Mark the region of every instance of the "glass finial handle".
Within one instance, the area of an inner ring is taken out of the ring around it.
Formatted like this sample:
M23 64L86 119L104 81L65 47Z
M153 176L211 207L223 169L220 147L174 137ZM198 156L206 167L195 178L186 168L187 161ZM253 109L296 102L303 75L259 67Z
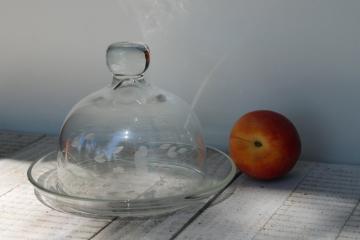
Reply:
M123 42L118 42L110 45L107 50L106 55L107 66L113 74L114 78L121 80L122 79L136 79L142 76L147 69L149 65L150 61L150 52L148 46L144 44L139 43Z

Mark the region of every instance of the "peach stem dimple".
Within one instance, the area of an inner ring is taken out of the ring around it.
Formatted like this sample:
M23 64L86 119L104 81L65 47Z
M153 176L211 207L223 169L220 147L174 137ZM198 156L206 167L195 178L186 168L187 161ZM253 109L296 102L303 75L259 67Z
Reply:
M256 140L254 143L255 146L257 147L261 147L263 145L260 141Z
M247 142L253 144L254 144L255 147L261 147L264 145L259 141L257 140L253 141L249 140L239 137L234 137L232 138L238 139L242 141Z

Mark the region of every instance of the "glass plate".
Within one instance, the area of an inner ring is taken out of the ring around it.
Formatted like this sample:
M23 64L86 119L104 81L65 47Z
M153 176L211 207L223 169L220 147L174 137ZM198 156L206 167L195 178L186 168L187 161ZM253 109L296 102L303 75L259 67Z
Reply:
M90 199L88 196L74 194L74 193L69 194L62 188L58 178L57 162L58 152L51 152L32 164L29 168L27 173L29 181L34 185L36 197L44 204L56 210L89 217L107 217L111 216L130 217L141 217L164 214L176 211L200 202L216 193L227 185L236 174L236 167L230 158L224 153L212 147L207 147L206 158L200 167L195 169L190 165L175 163L149 166L153 174L137 175L133 172L122 171L120 180L132 178L130 186L129 181L123 182L115 182L118 186L118 192L115 192L113 196L97 198L95 193ZM159 178L154 180L154 176ZM161 196L156 194L161 192Z

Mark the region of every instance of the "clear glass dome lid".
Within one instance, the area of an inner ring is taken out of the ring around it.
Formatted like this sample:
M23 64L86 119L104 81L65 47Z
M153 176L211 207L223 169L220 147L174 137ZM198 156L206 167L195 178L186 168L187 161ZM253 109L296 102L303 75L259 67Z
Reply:
M150 54L147 45L125 42L111 44L107 50L107 64L113 75L112 84L86 97L76 104L65 119L60 133L58 151L49 153L31 164L28 170L28 178L35 188L34 194L43 204L60 211L91 217L107 217L111 216L132 217L141 217L168 213L179 210L207 199L225 187L235 175L236 167L229 157L217 149L205 146L199 121L188 104L175 95L153 86L145 81L144 74L150 63Z
M57 173L60 189L68 195L94 199L101 199L130 200L148 198L150 193L152 198L160 198L189 193L204 187L205 176L203 172L206 156L206 151L200 122L188 104L173 94L151 85L145 80L144 74L150 64L150 55L149 48L143 44L120 42L109 46L106 54L108 66L113 75L112 84L86 97L76 104L65 119L60 134Z

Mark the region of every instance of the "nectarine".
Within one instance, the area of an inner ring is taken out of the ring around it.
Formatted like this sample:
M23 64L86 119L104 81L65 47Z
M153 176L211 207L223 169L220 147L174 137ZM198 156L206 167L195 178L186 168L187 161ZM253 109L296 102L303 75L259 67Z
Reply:
M230 155L240 170L248 175L258 179L272 179L280 177L284 175L292 169L299 157L301 152L301 143L299 135L294 125L284 116L279 113L267 110L258 110L243 115L234 125L231 131L229 143L229 149Z

